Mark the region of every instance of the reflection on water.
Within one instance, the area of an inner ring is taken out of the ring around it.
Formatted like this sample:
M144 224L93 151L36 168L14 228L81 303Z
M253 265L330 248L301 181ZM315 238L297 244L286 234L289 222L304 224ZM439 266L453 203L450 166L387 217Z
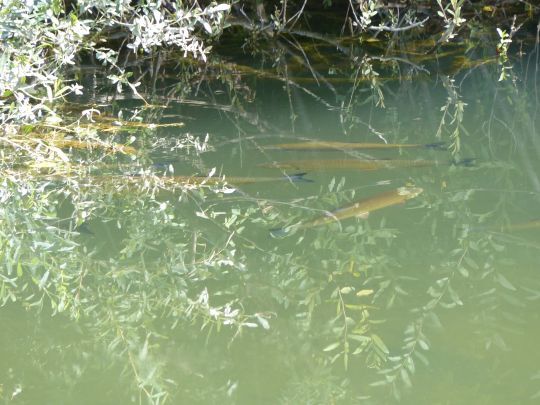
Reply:
M135 133L138 158L108 156L80 178L78 193L55 192L69 181L40 171L35 180L53 201L38 212L25 204L27 196L4 179L3 204L4 238L8 229L36 229L30 237L14 232L17 238L3 242L6 266L1 286L4 301L21 301L23 308L45 308L39 317L11 302L0 311L0 399L8 403L111 403L146 402L268 404L390 403L433 404L534 402L538 390L538 359L533 347L539 336L537 258L540 249L537 110L536 87L537 67L531 65L526 76L515 66L516 81L498 82L497 66L480 64L456 81L412 80L383 87L385 109L375 106L382 96L361 84L342 106L332 104L339 80L314 98L308 84L289 89L278 76L255 80L250 90L257 92L254 111L210 101L172 103L163 112L165 122L181 117L185 128L163 126L153 133ZM66 226L49 221L48 228L35 228L37 218L76 218ZM388 147L352 148L350 142L383 145ZM12 254L20 244L36 257ZM273 238L270 229L298 228ZM415 190L410 199L394 190ZM55 277L55 287L49 287L49 277ZM44 272L40 262L53 266Z

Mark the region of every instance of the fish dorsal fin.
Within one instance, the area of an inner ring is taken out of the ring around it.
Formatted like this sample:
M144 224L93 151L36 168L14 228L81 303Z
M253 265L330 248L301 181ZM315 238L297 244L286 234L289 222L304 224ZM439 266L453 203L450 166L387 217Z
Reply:
M369 212L365 211L366 212L361 212L357 214L356 213L356 217L363 219L367 219L369 215Z

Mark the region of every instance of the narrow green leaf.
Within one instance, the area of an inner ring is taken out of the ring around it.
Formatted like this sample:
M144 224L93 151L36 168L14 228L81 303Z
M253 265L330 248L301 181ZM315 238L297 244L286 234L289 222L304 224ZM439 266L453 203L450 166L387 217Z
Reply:
M401 378L404 383L407 387L411 387L412 385L409 375L407 371L403 366L400 371Z
M49 270L47 270L41 278L38 284L39 288L42 289L45 285L48 279L49 275Z
M426 351L429 350L429 346L426 341L425 341L421 339L419 339L418 342L419 346L424 350Z
M345 295L350 293L354 291L354 288L350 287L346 286L348 287L345 287L341 288L340 292Z
M341 342L334 342L323 349L324 352L328 352L334 350L338 347L339 347L340 343Z
M380 350L386 354L389 354L390 351L379 336L375 334L372 334L371 337L373 344L379 348Z
M354 334L351 334L347 335L349 339L355 340L362 343L366 342L371 340L370 337L363 335Z
M496 279L502 287L503 287L512 291L516 291L516 289L508 279L504 277L501 273L497 273L496 275Z
M469 277L469 273L467 269L461 266L459 266L458 269L459 273L465 278L467 278Z

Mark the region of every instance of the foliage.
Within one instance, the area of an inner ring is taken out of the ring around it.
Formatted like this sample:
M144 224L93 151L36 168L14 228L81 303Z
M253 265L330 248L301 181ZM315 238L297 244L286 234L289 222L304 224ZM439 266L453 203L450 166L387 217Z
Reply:
M0 20L2 40L0 47L2 55L0 62L0 120L1 124L41 120L47 118L56 122L61 118L54 116L54 102L62 100L71 94L82 94L83 87L74 81L72 68L86 55L93 57L111 69L109 76L120 92L125 84L137 95L137 84L129 81L131 73L125 70L126 55L122 48L118 48L106 35L120 35L127 47L137 54L141 51L152 54L158 46L178 47L185 55L190 54L204 59L208 49L199 37L203 32L207 35L216 35L222 30L224 15L230 8L227 4L213 5L203 9L196 4L171 11L164 9L161 2L145 2L145 6L133 5L128 1L77 1L78 10L66 10L63 1L45 1L27 2L5 0L2 5Z

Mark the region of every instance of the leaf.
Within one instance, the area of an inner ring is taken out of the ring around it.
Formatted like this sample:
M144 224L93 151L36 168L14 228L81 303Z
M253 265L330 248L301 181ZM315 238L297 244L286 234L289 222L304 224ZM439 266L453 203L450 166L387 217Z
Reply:
M144 361L147 357L148 355L148 339L146 339L145 342L138 355L140 361Z
M480 268L479 267L477 263L471 258L469 256L465 256L464 259L465 263L472 268L476 270Z
M413 352L413 354L426 366L430 365L429 364L429 362L426 356L420 352L418 351Z
M467 278L469 277L469 273L467 269L461 266L459 266L458 269L459 273L465 278Z
M270 325L267 319L264 318L258 315L256 316L257 320L262 327L266 330L270 329Z
M448 291L450 295L451 298L455 304L462 306L463 304L463 303L458 295L452 287L448 286Z
M407 356L404 361L404 364L407 369L412 374L414 374L415 370L415 365L412 356Z
M230 9L230 5L228 4L219 4L215 6L210 8L209 10L210 12L214 12L229 11Z
M357 347L353 352L352 355L356 355L360 354L364 351L365 347L366 346L361 346Z
M372 289L365 289L358 291L356 294L356 296L361 297L372 295L374 292L374 290Z
M46 87L48 101L52 103L53 101L53 92L51 87L47 85L44 85L45 89Z
M345 295L346 294L352 293L353 289L352 287L343 287L342 289L341 287L340 293Z
M511 284L509 280L505 278L502 274L498 273L497 273L495 277L501 286L512 291L516 291L516 288Z
M38 284L39 288L42 289L45 285L48 279L49 275L49 270L47 270L41 278Z
M421 339L419 339L418 342L419 346L424 350L426 351L429 350L429 346L426 341L425 341Z
M367 309L369 309L369 306L364 305L346 304L345 303L345 307L348 309L360 311Z
M207 32L208 34L212 34L212 29L209 23L203 20L201 22L204 28Z
M340 343L341 342L334 342L323 349L324 352L327 352L332 351L339 347Z
M389 354L390 352L389 350L382 340L378 335L374 334L372 334L371 337L373 344L383 352L386 354Z
M335 177L333 178L332 179L329 185L328 186L329 193L330 192L332 192L335 184Z
M330 361L331 365L332 364L341 356L341 353L338 353L332 357Z
M401 378L406 386L409 387L413 386L407 371L403 366L400 371Z
M347 335L349 339L355 340L360 342L363 343L371 340L370 337L363 335L354 334L351 334Z
M387 380L380 380L373 383L370 383L370 386L376 387L379 386L387 385L391 382Z

